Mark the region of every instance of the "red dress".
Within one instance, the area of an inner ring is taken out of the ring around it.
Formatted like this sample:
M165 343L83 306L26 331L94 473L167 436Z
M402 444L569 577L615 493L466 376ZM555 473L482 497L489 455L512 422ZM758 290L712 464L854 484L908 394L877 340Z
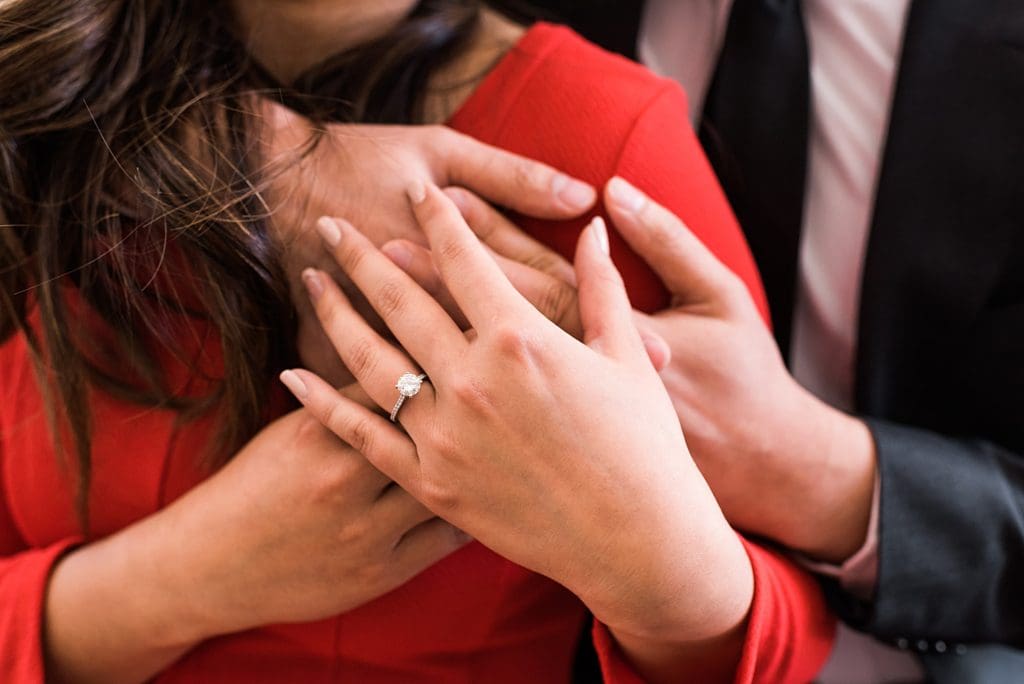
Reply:
M555 583L522 568L473 543L395 591L345 615L309 624L269 626L204 642L156 678L161 682L229 681L376 682L569 682L573 651L588 615L577 599ZM541 24L531 29L490 74L451 121L453 127L489 143L539 159L600 186L615 173L628 178L681 216L705 243L747 283L763 313L766 305L756 270L736 222L687 123L685 97L680 88L627 61L601 51L564 28ZM24 337L17 335L0 347L0 682L43 682L41 617L46 578L55 558L77 538L69 488L58 467ZM213 432L209 420L176 427L173 413L142 409L94 392L91 399L96 425L91 515L97 534L110 534L166 506L201 480L194 457ZM833 624L814 581L783 557L747 542L755 574L755 597L737 682L809 681L830 652ZM612 249L637 308L652 310L667 304L667 295L655 277L613 232ZM592 634L608 681L638 681L607 632L598 624ZM529 231L568 256L583 223L522 222ZM173 359L167 358L168 372L176 372Z

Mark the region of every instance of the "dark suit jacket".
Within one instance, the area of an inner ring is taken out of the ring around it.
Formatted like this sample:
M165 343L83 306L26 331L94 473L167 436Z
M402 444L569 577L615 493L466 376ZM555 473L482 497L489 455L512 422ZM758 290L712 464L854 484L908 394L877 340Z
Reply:
M1024 648L1024 4L1018 0L916 0L909 17L864 270L856 379L856 407L875 435L881 479L880 565L877 598L867 606L830 585L834 605L846 621L887 640L927 652L965 652L957 644L998 642ZM543 2L593 40L629 55L633 54L642 2L568 2ZM797 250L779 251L777 236L748 235L759 264L784 264L796 278ZM771 301L773 308L792 308L793 301Z

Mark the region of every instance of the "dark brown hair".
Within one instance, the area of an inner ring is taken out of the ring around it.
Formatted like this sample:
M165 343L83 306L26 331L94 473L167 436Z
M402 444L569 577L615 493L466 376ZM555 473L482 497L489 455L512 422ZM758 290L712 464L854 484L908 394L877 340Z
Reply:
M35 358L57 445L77 483L78 509L87 528L92 422L86 393L95 388L141 405L174 409L185 419L218 409L223 423L216 462L221 462L265 423L271 376L294 361L293 330L281 329L294 319L278 247L270 237L261 193L269 176L258 156L255 92L277 92L313 113L353 121L417 122L428 75L457 52L477 25L478 3L473 0L425 0L388 36L336 56L286 89L255 67L235 35L224 3L205 0L77 0L73 2L14 0L0 4L0 291L0 342L19 331L27 337ZM188 397L170 385L158 359L167 354L189 363L179 344L181 316L202 318L219 335L224 377L213 378L212 390ZM85 327L68 294L72 293L103 322L103 333Z

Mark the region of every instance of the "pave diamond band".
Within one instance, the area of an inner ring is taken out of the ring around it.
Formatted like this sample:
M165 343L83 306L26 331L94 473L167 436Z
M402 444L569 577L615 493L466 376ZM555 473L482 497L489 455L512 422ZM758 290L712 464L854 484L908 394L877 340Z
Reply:
M397 414L407 398L413 397L420 391L423 381L427 379L426 374L417 374L410 372L401 375L395 384L395 388L399 391L399 396L390 414L390 420L396 423Z

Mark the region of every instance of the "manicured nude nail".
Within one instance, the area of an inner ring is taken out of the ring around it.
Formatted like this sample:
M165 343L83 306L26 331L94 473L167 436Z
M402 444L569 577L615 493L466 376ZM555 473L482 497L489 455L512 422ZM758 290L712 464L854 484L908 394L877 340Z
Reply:
M556 174L552 181L552 190L561 201L573 209L581 211L592 206L596 198L596 193L593 187L563 174Z
M302 279L305 286L310 297L314 302L320 298L324 291L324 287L321 274L316 269L307 268L302 273Z
M591 228L600 249L606 256L610 254L610 247L606 224L602 217L595 217L591 223Z
M342 235L339 227L335 220L325 216L320 218L316 223L316 227L322 238L329 246L334 247L340 243Z
M308 394L308 388L298 374L291 370L286 370L279 375L280 381L299 399L305 398Z
M620 177L615 177L608 183L608 193L613 202L626 212L634 214L639 213L643 208L647 200L646 196L632 185Z
M420 204L425 200L426 194L426 187L424 183L421 179L417 178L410 182L406 189L407 196L412 204Z

